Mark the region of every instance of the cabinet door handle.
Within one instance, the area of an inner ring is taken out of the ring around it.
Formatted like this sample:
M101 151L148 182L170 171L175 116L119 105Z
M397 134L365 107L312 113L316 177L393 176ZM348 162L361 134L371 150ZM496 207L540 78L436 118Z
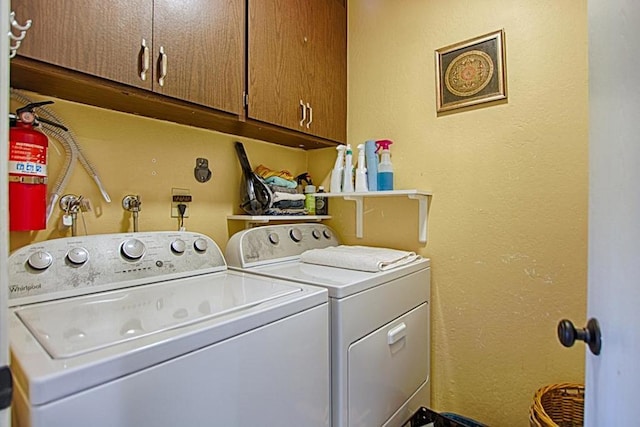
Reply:
M304 126L304 122L306 121L306 107L302 100L300 100L301 114L300 126Z
M146 39L143 38L141 42L141 55L140 62L141 60L140 71L140 77L142 81L146 81L147 75L149 68L150 64L149 49L146 43Z
M313 110L309 103L307 103L306 106L309 111L309 118L306 126L308 129L313 121Z
M158 82L160 86L164 86L165 80L167 73L167 56L165 52L164 53L164 48L162 45L160 48L160 75L158 79Z

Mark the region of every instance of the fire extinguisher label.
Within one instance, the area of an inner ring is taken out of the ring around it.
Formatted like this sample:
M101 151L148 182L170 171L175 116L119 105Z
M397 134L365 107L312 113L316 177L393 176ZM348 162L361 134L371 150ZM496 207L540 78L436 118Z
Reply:
M46 147L36 144L24 142L15 142L10 144L9 163L9 173L42 176L47 176L46 155Z

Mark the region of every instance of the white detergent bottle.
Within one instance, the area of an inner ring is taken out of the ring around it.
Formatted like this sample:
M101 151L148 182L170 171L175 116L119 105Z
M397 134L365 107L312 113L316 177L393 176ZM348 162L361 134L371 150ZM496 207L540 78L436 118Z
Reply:
M358 152L358 159L357 168L355 174L355 192L368 192L367 177L367 170L365 166L365 145L360 143L357 147L359 151Z
M346 147L345 166L343 175L342 192L345 193L350 192L354 192L353 179L352 151L350 144L347 144Z
M394 189L393 180L393 167L391 162L391 158L389 146L393 143L391 140L378 140L376 143L378 149L381 153L381 159L378 168L378 179L377 181L378 191L388 191Z
M342 191L342 183L344 168L344 154L346 147L343 145L339 145L336 149L338 153L335 163L334 168L331 173L330 192L334 193L338 193Z

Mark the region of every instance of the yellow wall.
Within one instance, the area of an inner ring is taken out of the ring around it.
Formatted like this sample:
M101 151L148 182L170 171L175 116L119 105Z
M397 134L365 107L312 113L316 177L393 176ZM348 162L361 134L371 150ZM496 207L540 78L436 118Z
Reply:
M190 207L190 217L184 220L187 230L201 232L210 236L224 249L229 235L243 227L242 223L226 220L227 215L242 213L238 206L241 171L234 147L234 141L242 141L252 166L262 163L274 169L287 169L294 173L304 173L307 155L305 151L246 139L201 129L125 114L51 98L55 103L49 107L72 128L83 150L98 172L111 198L111 203L104 202L97 188L80 164L76 162L72 177L65 192L83 196L90 199L95 208L84 215L88 234L112 233L133 231L132 214L123 210L121 203L124 196L134 193L141 196L142 204L139 219L139 231L174 230L179 226L177 220L170 217L172 187L189 189L193 197ZM32 242L72 235L69 229L59 230L61 212L57 205L47 229L37 232L11 232L11 251ZM50 182L54 182L59 176L63 155L56 142L50 141ZM213 178L206 183L198 183L193 176L196 157L208 158ZM86 233L81 219L78 223L78 234ZM26 93L38 100L46 99L32 93ZM11 102L13 111L20 104Z
M570 0L403 1L353 0L349 1L349 97L348 139L352 146L371 138L391 138L396 189L415 188L434 191L430 210L429 241L424 248L417 243L417 202L400 199L370 199L365 202L365 239L355 240L352 204L331 199L332 223L350 243L374 244L415 249L432 259L432 406L437 410L459 412L494 426L527 426L527 412L535 389L547 383L584 380L584 345L565 350L555 338L557 320L566 317L580 323L585 315L587 242L588 143L587 42L586 2ZM506 33L508 103L437 117L435 108L434 50L503 28ZM331 165L336 150L327 149L309 153L310 172L318 174Z

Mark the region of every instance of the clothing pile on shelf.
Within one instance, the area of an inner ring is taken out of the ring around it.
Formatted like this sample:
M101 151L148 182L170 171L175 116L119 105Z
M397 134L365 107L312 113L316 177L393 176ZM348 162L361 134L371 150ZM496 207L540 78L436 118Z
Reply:
M297 183L294 176L286 170L276 171L268 168L263 165L260 165L255 168L254 172L264 180L273 196L271 205L265 215L305 215L308 213L305 207L305 195L297 192Z

